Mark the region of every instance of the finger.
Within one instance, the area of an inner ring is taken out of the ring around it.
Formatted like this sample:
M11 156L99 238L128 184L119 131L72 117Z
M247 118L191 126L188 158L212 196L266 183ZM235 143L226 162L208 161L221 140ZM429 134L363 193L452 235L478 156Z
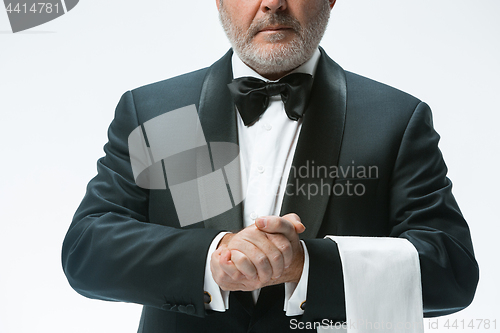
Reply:
M259 230L261 230L267 233L274 233L272 234L280 233L286 236L290 240L295 240L297 237L297 233L295 227L293 223L281 217L273 216L267 216L269 217L258 218L255 224Z
M253 225L240 232L240 238L235 239L235 241L244 240L254 245L257 249L247 244L245 244L237 249L249 257L258 271L259 277L262 282L267 282L270 278L277 279L282 275L285 265L283 254L277 246L271 242L266 233L261 231ZM260 257L260 252L256 252L252 253L252 250L260 250L267 258L267 262L271 265L272 271L269 278L267 273L268 273L265 259ZM265 274L261 274L263 270ZM246 245L249 247L245 249Z
M231 278L220 266L219 261L221 257L222 249L217 249L219 250L215 251L210 262L210 267L214 280L219 286L222 290L233 291L238 290L249 291L261 288L260 281L258 280L249 280L244 278L242 281L236 281ZM229 261L231 254L227 250L221 260Z
M219 279L219 280L223 278L228 275L222 270L222 269L220 265L222 251L224 250L223 248L219 248L211 255L210 266L211 271L214 278L215 279ZM228 260L227 256L226 258L222 260Z
M237 282L242 280L246 277L238 270L234 264L231 259L231 251L227 250L228 249L223 249L220 257L219 258L219 263L220 267L233 281Z
M262 229L258 229L264 231L269 235L276 235L281 234L287 238L288 242L285 241L281 238L273 238L275 245L279 248L283 255L284 259L285 268L288 268L292 263L294 255L294 248L297 247L299 239L294 223L299 227L299 231L303 232L305 228L301 223L297 214L289 214L284 216L289 219L274 216L266 217L256 220L256 225L262 227Z
M282 254L283 257L284 267L286 269L289 267L293 260L293 248L290 241L282 234L266 234L266 235L271 242L275 245Z
M245 234L238 238L234 238L228 245L228 249L233 250L237 250L248 257L256 269L260 282L268 282L273 277L281 276L284 266L284 264L281 252L273 244L265 235L265 234L259 231L260 236L252 233Z
M284 215L283 218L293 223L297 233L299 234L305 231L306 227L302 223L300 217L296 214L294 213L291 213Z
M210 269L214 280L220 287L224 286L224 281L228 280L229 279L228 275L224 272L220 266L219 262L220 260L222 250L218 249L212 254L210 264Z
M257 270L251 260L245 255L241 252L237 250L232 250L230 251L231 255L231 260L236 268L244 275L247 279L252 280L258 279L258 275Z

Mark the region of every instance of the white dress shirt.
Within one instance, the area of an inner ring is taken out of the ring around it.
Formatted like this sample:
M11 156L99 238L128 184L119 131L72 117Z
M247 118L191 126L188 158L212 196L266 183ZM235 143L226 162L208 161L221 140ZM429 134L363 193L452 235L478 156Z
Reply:
M412 244L406 240L388 237L352 237L326 236L337 243L341 258L345 292L346 314L349 326L341 329L334 327L318 328L317 332L325 332L333 329L349 333L366 333L374 331L367 323L390 323L392 327L386 326L386 332L423 333L422 296L418 253ZM259 120L251 126L245 126L238 113L238 134L240 150L242 185L246 195L243 212L244 226L250 226L258 216L279 215L284 196L285 189L303 120L292 121L286 115L280 96L270 98L269 106ZM309 268L309 256L305 243L301 241L304 251L305 259L302 274L298 284L285 282L285 295L284 310L287 316L300 315L305 311L300 309L301 303L306 300ZM209 250L206 263L204 290L210 293L212 300L210 304L206 304L206 309L224 311L229 308L229 292L222 291L213 279L210 269L210 259L224 233L220 233L213 241ZM232 60L234 78L249 76L268 81L246 65L234 54ZM320 54L318 49L311 59L293 72L311 73L314 77ZM260 290L256 290L251 293L256 303ZM366 323L352 327L350 323ZM407 324L411 324L411 329L407 329Z
M268 107L261 117L251 126L245 126L238 112L238 134L240 153L242 188L246 194L243 209L243 219L245 227L252 225L259 216L279 215L293 158L302 124L302 119L295 121L289 119L286 115L281 97L277 95L270 98ZM285 283L285 295L284 310L287 316L299 315L304 312L299 306L306 300L309 265L309 257L305 243L301 241L304 251L305 260L301 277L299 283ZM211 296L211 302L205 305L207 309L222 312L229 308L229 292L221 290L213 279L210 269L210 259L220 240L227 233L220 233L212 242L208 252L206 264L204 288ZM248 77L254 77L266 81L270 81L257 73L241 61L239 57L234 53L232 59L233 78ZM321 53L317 49L311 59L293 71L293 73L306 73L314 76ZM252 291L253 300L257 301L260 289Z

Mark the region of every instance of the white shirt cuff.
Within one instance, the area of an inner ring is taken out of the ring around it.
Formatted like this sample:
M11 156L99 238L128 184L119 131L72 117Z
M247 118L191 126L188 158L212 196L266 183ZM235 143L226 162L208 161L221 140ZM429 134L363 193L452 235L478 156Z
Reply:
M307 294L307 290L309 267L309 257L307 249L305 244L301 239L301 243L304 251L304 263L302 273L300 279L298 283L288 282L290 283L285 283L285 292L284 311L286 311L286 316L292 316L301 315L305 312L301 308L302 303L306 301Z
M223 291L214 280L211 271L210 266L210 262L212 254L217 250L217 246L224 235L229 232L221 232L214 238L210 246L207 254L205 270L204 285L204 291L210 295L211 301L207 304L205 302L205 309L208 310L223 312L229 308L229 291Z

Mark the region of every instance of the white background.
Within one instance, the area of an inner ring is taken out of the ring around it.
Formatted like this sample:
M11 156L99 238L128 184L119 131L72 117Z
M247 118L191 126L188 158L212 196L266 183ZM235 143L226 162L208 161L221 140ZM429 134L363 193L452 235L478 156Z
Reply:
M56 20L22 33L11 34L6 12L0 9L0 153L0 332L136 332L141 309L138 305L114 303L86 299L72 290L65 279L60 262L61 245L72 216L84 194L86 184L96 172L95 164L107 139L106 132L121 94L129 89L207 66L224 54L229 46L218 22L215 1L184 1L144 0L139 2L111 0L82 0L72 11ZM333 11L332 20L322 44L331 57L346 69L400 88L426 101L433 108L435 127L442 136L441 145L454 185L454 193L470 226L481 273L481 278L474 303L468 308L448 318L468 322L472 319L496 319L500 331L499 253L498 249L499 219L499 122L500 30L500 2L494 0L463 1L339 0ZM451 328L442 332L461 332L466 330ZM443 328L446 318L439 319L439 326Z

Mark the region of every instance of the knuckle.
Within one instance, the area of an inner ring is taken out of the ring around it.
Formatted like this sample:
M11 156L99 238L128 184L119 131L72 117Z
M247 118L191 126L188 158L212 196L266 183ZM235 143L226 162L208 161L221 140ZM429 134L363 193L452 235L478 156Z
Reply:
M283 226L283 222L281 218L277 219L274 219L274 226L277 228L281 228Z
M268 259L267 256L263 255L259 255L256 259L256 263L261 266L266 264L268 263Z
M248 263L249 261L248 257L244 254L237 250L233 252L232 251L232 255L231 259L234 264L238 266L239 265L243 265Z
M285 242L281 244L278 248L283 252L287 252L291 250L292 248L291 244L289 242Z
M244 257L237 255L232 255L231 260L234 263L232 264L238 265L242 263L243 263L244 259Z
M279 251L278 253L275 253L271 255L271 258L272 262L277 263L275 262L280 262L282 259L282 255Z

